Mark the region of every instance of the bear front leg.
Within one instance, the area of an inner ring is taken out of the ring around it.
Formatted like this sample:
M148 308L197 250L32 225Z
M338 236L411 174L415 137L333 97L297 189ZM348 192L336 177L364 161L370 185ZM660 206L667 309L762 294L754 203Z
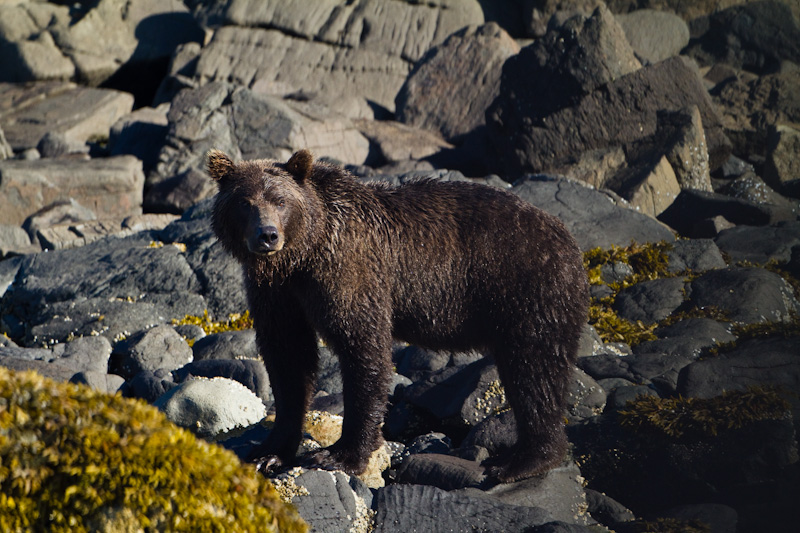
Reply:
M260 352L270 379L270 384L275 400L275 423L267 438L249 454L248 461L256 464L259 471L270 474L294 463L298 447L301 441L304 418L310 402L315 384L318 361L318 353L315 333L299 315L293 320L277 320L264 324L256 323L257 340Z
M344 395L344 418L341 437L337 442L326 448L310 452L303 457L302 465L308 467L317 467L332 470L340 470L352 475L360 474L365 470L371 454L383 443L381 428L385 414L391 370L391 337L367 339L358 340L351 338L332 340L332 347L339 357L343 381Z

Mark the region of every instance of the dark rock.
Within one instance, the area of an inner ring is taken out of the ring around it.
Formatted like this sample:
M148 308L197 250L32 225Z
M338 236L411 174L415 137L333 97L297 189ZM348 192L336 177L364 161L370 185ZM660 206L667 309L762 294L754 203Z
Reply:
M797 391L800 387L800 338L796 337L781 338L755 339L743 342L735 348L716 357L694 362L681 371L677 391L685 397L711 398L725 391L742 390L753 384L780 386L787 391ZM786 398L792 405L795 419L800 418L800 399L795 395L787 393Z
M502 66L506 59L518 53L521 48L498 24L490 23L482 26L471 26L454 33L442 44L431 49L415 66L395 98L396 116L399 121L419 128L436 132L446 139L455 140L483 125L485 121L485 111L498 94ZM464 78L468 72L469 79Z
M800 305L794 297L790 286L778 275L760 268L729 267L729 268L707 272L691 283L691 303L699 308L714 306L725 312L732 321L746 323L785 321L790 319L790 315L800 310Z
M157 108L141 108L119 119L110 129L108 144L109 155L133 155L142 161L144 172L148 173L155 168L158 158L158 154L166 138L168 127L167 113L169 108L169 104L163 104Z
M488 450L491 455L497 455L511 449L516 442L517 428L513 413L509 409L500 413L488 417L472 428L462 443L462 447L469 446L479 446Z
M434 486L447 491L478 485L486 479L483 467L478 463L452 456L432 453L410 455L400 466L397 473L397 481L400 483L426 485Z
M684 280L680 277L673 277L640 282L619 292L613 306L621 317L631 321L640 321L649 324L662 320L668 316L684 302Z
M596 520L602 524L609 527L620 522L626 522L634 519L635 515L623 505L612 498L600 492L587 488L585 491L589 514Z
M506 504L545 509L557 520L584 525L591 523L586 514L586 501L580 471L574 463L570 462L553 469L543 475L516 482L496 485L485 490L481 490L474 488L467 488L456 493L463 493L492 500L496 499Z
M143 399L149 403L152 403L177 384L172 381L171 374L167 380L150 371L145 370L125 382L119 389L123 397Z
M319 350L319 359L317 377L317 388L330 394L339 394L343 392L343 384L339 360L335 353L329 347L321 347Z
M736 198L742 199L759 204L764 204L773 205L779 208L792 210L796 213L798 210L798 203L787 198L776 192L761 179L753 173L748 172L734 179L716 190L718 192Z
M721 216L736 224L755 225L765 225L779 221L792 220L796 218L791 208L772 205L764 205L715 193L695 190L682 190L671 206L659 215L658 219L684 235L689 234L695 224L705 219Z
M491 360L483 359L463 367L448 367L424 380L412 384L404 391L404 399L414 405L426 410L440 420L450 420L474 425L505 404L505 395L501 387L497 370Z
M690 229L687 232L686 236L695 239L700 239L715 238L721 231L735 227L735 225L722 216L716 216L714 217L701 220L694 222Z
M667 251L668 265L668 271L675 273L687 271L704 271L717 268L723 268L727 265L717 245L710 239L692 239L690 240L678 240L673 243L671 249Z
M342 416L344 415L344 398L342 393L329 394L324 391L320 391L313 397L309 410L324 411L331 414Z
M698 521L709 526L712 533L737 533L737 528L738 516L736 511L732 508L726 505L710 503L703 504L685 505L672 508L662 513L662 516L677 519L684 521Z
M715 241L720 250L729 256L732 262L747 261L758 264L766 264L771 258L782 262L789 261L791 257L791 251L794 246L800 245L800 222L781 222L774 225L762 227L739 226L722 231L717 237Z
M171 326L161 325L142 332L137 333L117 343L109 366L109 370L128 379L143 371L154 371L159 369L176 370L192 361L192 350L181 336Z
M392 356L396 363L397 372L410 378L415 381L431 373L442 369L449 365L452 358L451 353L442 351L432 352L412 345L398 351Z
M434 167L421 159L434 157L443 150L452 149L453 145L447 142L437 133L393 121L380 121L368 119L357 119L354 124L362 134L369 140L372 153L368 156L366 163L380 168L382 172L401 172L400 167L407 165L417 167L428 164L430 169Z
M779 1L760 1L732 7L715 12L708 17L708 28L701 37L693 42L688 51L692 55L707 64L720 62L761 73L767 73L776 71L783 59L800 63L800 30L788 6Z
M58 354L59 361L81 371L107 373L109 369L109 359L112 352L112 348L110 343L105 337L99 336L92 337L82 337L54 347L54 354Z
M764 178L774 187L783 193L796 198L800 198L800 166L797 161L800 150L800 131L788 125L778 124L770 127L767 142L767 160L764 167Z
M752 161L765 157L770 151L769 145L770 129L776 124L797 124L800 120L800 93L796 89L800 83L800 70L788 68L774 74L758 76L742 72L722 83L713 90L713 99L723 117L727 134L733 143L735 153L744 154ZM776 187L770 165L766 165L764 179Z
M654 135L657 131L659 112L680 110L695 104L699 109L707 140L710 169L715 169L726 160L730 151L730 145L723 132L720 118L701 82L697 72L680 58L672 58L634 72L610 82L601 89L587 94L567 107L543 115L537 104L538 100L531 101L526 97L527 85L521 81L512 81L523 74L513 70L513 59L520 58L517 70L529 70L523 61L525 49L517 56L506 64L501 85L501 94L487 113L487 121L498 152L510 176L517 176L526 172L540 172L568 164L587 151L611 147L630 145ZM555 91L570 93L570 89L561 89L558 84L546 82ZM514 92L512 83L521 83L521 91ZM616 117L610 122L607 117Z
M627 406L628 402L636 399L641 396L653 396L657 397L658 393L650 387L641 385L635 386L622 386L614 388L608 396L607 409L610 410L616 410L623 409Z
M258 359L259 355L255 337L255 330L232 331L228 331L207 335L193 344L192 349L195 362L208 359L238 359L243 358L254 359Z
M595 247L608 248L612 245L627 246L632 240L638 243L666 241L674 241L674 235L667 227L647 216L630 209L616 205L612 197L573 181L550 178L546 176L533 176L519 181L510 190L532 204L560 218L575 237L582 250L588 250Z
M223 377L237 381L245 386L258 396L267 405L274 400L265 367L261 359L208 359L189 363L172 372L176 382L180 383L192 377L204 377L208 378Z
M549 513L539 508L505 504L497 501L455 492L447 492L432 486L395 484L379 489L374 504L376 512L374 532L378 533L420 531L471 531L475 530L494 531L520 531L525 528L550 522L553 518Z
M575 369L569 387L567 394L567 415L571 423L591 417L601 413L606 403L606 394L602 387L592 378L579 369Z
M450 439L444 433L429 433L415 438L406 446L405 453L410 455L428 453L441 454L448 455L452 448Z
M674 338L689 338L710 343L722 343L735 340L735 336L730 331L730 324L729 324L706 318L690 318L682 320L670 325L665 326L661 326L655 330L655 334L661 339Z

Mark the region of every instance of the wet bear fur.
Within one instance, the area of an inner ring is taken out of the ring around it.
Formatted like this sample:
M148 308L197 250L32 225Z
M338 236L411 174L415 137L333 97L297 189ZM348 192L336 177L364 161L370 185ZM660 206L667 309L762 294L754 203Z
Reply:
M489 460L486 473L504 483L540 474L561 463L567 447L563 423L566 390L573 370L579 334L587 315L588 285L578 245L558 219L501 190L476 184L422 179L398 187L362 183L340 167L314 161L309 151L301 150L284 163L263 159L235 163L221 151L208 152L208 171L218 185L211 225L223 246L241 263L260 353L266 365L275 399L276 421L273 430L251 458L266 474L295 463L304 417L314 391L318 361L318 334L339 357L344 386L344 419L341 439L330 447L305 454L301 464L358 473L363 471L371 454L380 444L392 366L392 338L436 350L481 350L494 358L518 427L518 443L509 455Z

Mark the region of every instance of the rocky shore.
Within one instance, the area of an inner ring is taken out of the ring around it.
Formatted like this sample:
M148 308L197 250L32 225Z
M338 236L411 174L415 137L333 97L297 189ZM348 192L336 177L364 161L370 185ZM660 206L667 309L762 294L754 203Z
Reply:
M394 346L396 374L384 429L386 445L361 479L338 472L293 470L272 480L315 531L687 531L736 532L793 530L800 483L797 432L800 408L800 13L798 3L774 1L582 0L292 1L212 0L54 2L15 0L0 3L0 325L0 365L148 401L179 425L242 456L269 431L270 383L257 353L238 266L221 248L208 225L214 185L204 172L204 154L215 147L239 159L285 158L303 147L365 179L399 183L422 176L500 186L562 219L583 249L593 299L565 416L572 449L562 466L539 478L492 487L479 462L513 443L515 430L493 362L477 353L433 353L416 346ZM335 357L321 345L322 365L305 447L329 444L342 410L342 385Z

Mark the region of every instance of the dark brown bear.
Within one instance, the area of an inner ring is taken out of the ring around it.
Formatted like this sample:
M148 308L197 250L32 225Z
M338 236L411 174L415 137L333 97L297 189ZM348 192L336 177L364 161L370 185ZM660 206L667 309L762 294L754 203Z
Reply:
M398 187L361 183L340 167L316 162L306 150L297 152L284 164L269 159L235 163L219 150L208 153L208 170L219 186L211 223L222 244L241 263L261 355L269 374L276 407L276 425L252 458L266 473L293 462L301 437L303 420L316 384L318 334L339 357L344 385L344 419L341 439L330 447L305 455L303 464L361 474L372 452L382 443L380 427L385 414L390 375L392 337L436 350L481 350L493 356L518 425L518 444L507 457L495 461L487 473L504 483L542 473L561 462L567 446L562 417L580 331L586 319L588 291L581 253L565 227L554 217L505 192L476 184L420 180Z

